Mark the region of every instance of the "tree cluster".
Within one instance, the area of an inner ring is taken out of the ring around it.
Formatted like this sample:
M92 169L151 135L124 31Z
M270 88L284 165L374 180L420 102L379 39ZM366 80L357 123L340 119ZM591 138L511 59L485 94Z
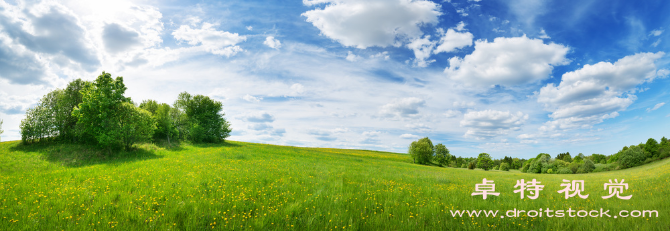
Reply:
M20 127L23 143L29 143L52 140L95 144L103 148L116 149L129 149L136 143L152 141L158 139L164 139L168 141L189 140L196 142L216 142L223 141L231 132L228 122L224 119L222 104L206 96L198 95L193 96L185 92L180 94L173 107L164 103L160 104L152 100L145 100L138 106L128 97L123 96L127 90L122 77L112 78L110 73L103 72L94 82L85 81L78 79L69 83L65 89L57 89L44 96L36 106L27 110L26 118L22 120Z

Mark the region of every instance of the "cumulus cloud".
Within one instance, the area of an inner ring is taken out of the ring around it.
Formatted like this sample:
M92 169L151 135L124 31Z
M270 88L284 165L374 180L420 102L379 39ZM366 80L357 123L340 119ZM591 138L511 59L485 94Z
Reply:
M455 118L461 115L462 113L460 111L454 110L447 110L444 114L445 117L448 118Z
M68 67L76 65L77 69L84 69L90 71L97 69L100 65L100 61L94 45L85 29L81 24L77 16L60 4L53 2L45 2L37 4L20 4L16 6L7 4L3 0L0 4L0 52L4 58L0 60L0 77L7 79L14 83L24 84L45 82L45 72L47 68L45 62L49 62L59 66Z
M408 124L404 127L406 127L415 131L423 133L432 131L432 128L429 126L425 124L421 123L414 123L412 124Z
M15 95L9 95L4 92L0 92L0 96L3 100L0 101L0 112L10 115L17 114L23 114L29 108L33 105L38 102L40 96L32 95L19 96Z
M273 37L275 36L268 36L264 42L263 44L264 44L269 47L275 49L279 49L281 46L281 42L278 40Z
M349 131L348 129L338 128L330 130L318 129L312 129L307 133L316 137L316 139L323 141L334 141L338 139L334 135L341 133L343 133Z
M618 112L626 109L637 98L631 92L640 83L653 81L657 76L655 61L665 55L662 51L657 53L641 53L625 57L613 63L607 62L602 62L592 65L586 65L581 69L564 74L558 86L551 83L542 88L538 95L537 101L544 104L546 110L553 113L548 116L553 119L540 128L543 131L551 131L559 129L587 128L604 120L618 116Z
M538 38L545 39L550 39L551 37L547 35L545 30L543 29L542 28L539 34Z
M141 44L139 33L131 29L115 23L105 25L103 32L103 39L106 50L111 53L116 53L125 51L133 47Z
M480 40L475 42L475 51L471 54L467 55L463 58L458 57L454 57L449 60L449 67L445 68L445 73L453 79L470 85L490 87L494 85L511 86L530 83L548 78L553 70L553 66L564 65L570 62L565 56L569 50L568 47L555 43L545 44L541 39L532 39L522 36L523 37L506 38L502 37L496 38L493 42L483 41Z
M430 41L430 36L428 35L422 38L418 38L407 44L407 47L412 50L413 50L415 57L414 61L414 65L418 67L427 67L431 63L436 61L434 60L426 60L430 57L431 53L435 46L435 42Z
M347 54L346 60L351 61L349 62L354 62L360 59L361 57L354 54L350 51L348 51L348 56Z
M649 112L654 111L660 108L666 104L663 102L657 104L652 108L647 108L647 110L645 111Z
M272 122L275 120L274 116L273 116L266 112L262 112L252 115L250 115L246 117L246 121L254 123L261 123Z
M437 47L432 53L437 54L443 52L453 52L464 47L471 46L473 42L472 42L474 37L472 33L468 32L464 32L460 33L452 29L448 29L446 33L442 36ZM462 27L459 31L463 30ZM459 24L460 26L465 24Z
M389 103L383 106L380 111L380 114L385 117L409 117L418 115L419 111L418 112L419 108L425 106L425 100L419 98L414 97L404 98L391 103Z
M222 55L229 57L243 50L237 44L246 40L246 36L240 36L239 34L216 30L213 24L207 23L203 23L201 28L193 28L189 25L182 25L172 33L175 39L186 42L190 45L199 45L204 50L213 54Z
M317 6L323 4L324 8L318 7L302 14L307 20L320 30L322 34L346 46L355 47L362 49L373 46L385 47L390 46L399 46L398 40L420 38L423 34L420 27L425 24L437 23L440 13L438 4L429 1L419 0L410 1L406 0L369 0L365 1L353 0L306 0L302 2L308 6Z
M468 129L464 136L468 138L474 138L479 140L492 138L503 135L506 135L513 131L519 130L528 118L528 115L521 112L511 113L508 111L486 110L482 111L472 111L465 114L464 119L460 122L460 126L468 128Z

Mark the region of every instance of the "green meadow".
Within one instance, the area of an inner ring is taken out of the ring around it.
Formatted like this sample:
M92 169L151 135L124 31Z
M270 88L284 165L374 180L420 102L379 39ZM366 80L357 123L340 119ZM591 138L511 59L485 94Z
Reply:
M0 230L292 230L479 230L486 229L517 230L670 230L670 158L630 169L597 173L564 175L458 169L412 164L408 155L393 153L358 150L290 147L229 141L219 144L197 145L184 144L178 147L157 146L153 144L138 145L133 151L110 154L89 146L70 144L41 144L25 145L15 141L0 143ZM658 210L658 217L595 218L585 217L538 217L521 216L500 218L501 213L515 208L519 210L596 210L605 209L613 216L621 210ZM539 180L544 187L537 199L521 199L519 194L513 193L516 180ZM563 180L584 180L587 199L576 197L566 199L559 192ZM610 194L603 186L611 179L624 179L629 186L622 195L633 195L630 200L600 198ZM476 184L482 183L483 178L494 181L499 196L490 196L485 200L480 196L471 196ZM500 210L497 217L452 217L450 210Z

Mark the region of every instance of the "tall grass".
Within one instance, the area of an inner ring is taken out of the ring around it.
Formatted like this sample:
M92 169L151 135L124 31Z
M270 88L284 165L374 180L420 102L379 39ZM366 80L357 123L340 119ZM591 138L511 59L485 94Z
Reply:
M540 230L668 230L670 210L670 159L622 171L563 175L457 169L412 164L407 155L372 151L290 147L227 141L223 144L201 145L186 145L169 148L148 144L138 146L134 152L106 153L91 147L67 144L34 145L24 146L17 142L0 142L0 230L202 230L206 229L247 230L473 230L488 229L517 230L521 229ZM660 217L634 218L550 218L546 217L488 218L452 217L449 210L506 210L515 208L521 210L554 209L609 209L612 216L620 210L658 210ZM516 180L538 179L545 187L537 200L521 199L514 193ZM585 181L585 194L590 194L586 200L576 197L568 199L558 192L563 179ZM609 193L602 187L611 179L623 179L630 185L623 195L633 195L631 200L601 199ZM491 196L486 200L470 195L483 178L494 180L499 197Z

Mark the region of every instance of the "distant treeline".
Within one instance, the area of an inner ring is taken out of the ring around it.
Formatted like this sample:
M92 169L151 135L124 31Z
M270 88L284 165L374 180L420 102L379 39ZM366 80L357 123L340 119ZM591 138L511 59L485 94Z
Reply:
M27 110L25 119L20 122L21 137L24 144L45 141L61 141L79 143L95 144L103 148L114 149L129 149L134 143L156 140L164 140L168 143L183 140L189 140L193 142L219 142L228 137L231 131L229 124L225 119L221 102L215 101L206 96L200 95L193 96L185 92L181 93L172 106L165 103L158 103L153 100L146 100L138 105L130 98L124 96L126 89L122 77L112 78L110 73L103 72L92 82L78 79L69 83L65 89L59 89L52 91L43 97L36 106Z
M492 159L490 155L486 153L480 153L477 158L473 157L462 158L450 154L448 149L444 145L440 144L433 146L432 142L427 136L417 141L412 142L408 151L414 163L430 165L431 164L448 167L475 169L480 168L484 170L495 170L508 171L511 169L517 169L523 172L545 174L566 174L599 172L622 169L633 167L670 157L670 143L667 138L663 137L660 143L653 138L649 138L646 143L641 143L637 145L625 146L618 152L610 155L594 154L587 156L580 153L573 158L569 152L564 153L560 153L553 159L550 154L544 153L540 153L535 158L527 159L514 158L505 156L503 159Z

